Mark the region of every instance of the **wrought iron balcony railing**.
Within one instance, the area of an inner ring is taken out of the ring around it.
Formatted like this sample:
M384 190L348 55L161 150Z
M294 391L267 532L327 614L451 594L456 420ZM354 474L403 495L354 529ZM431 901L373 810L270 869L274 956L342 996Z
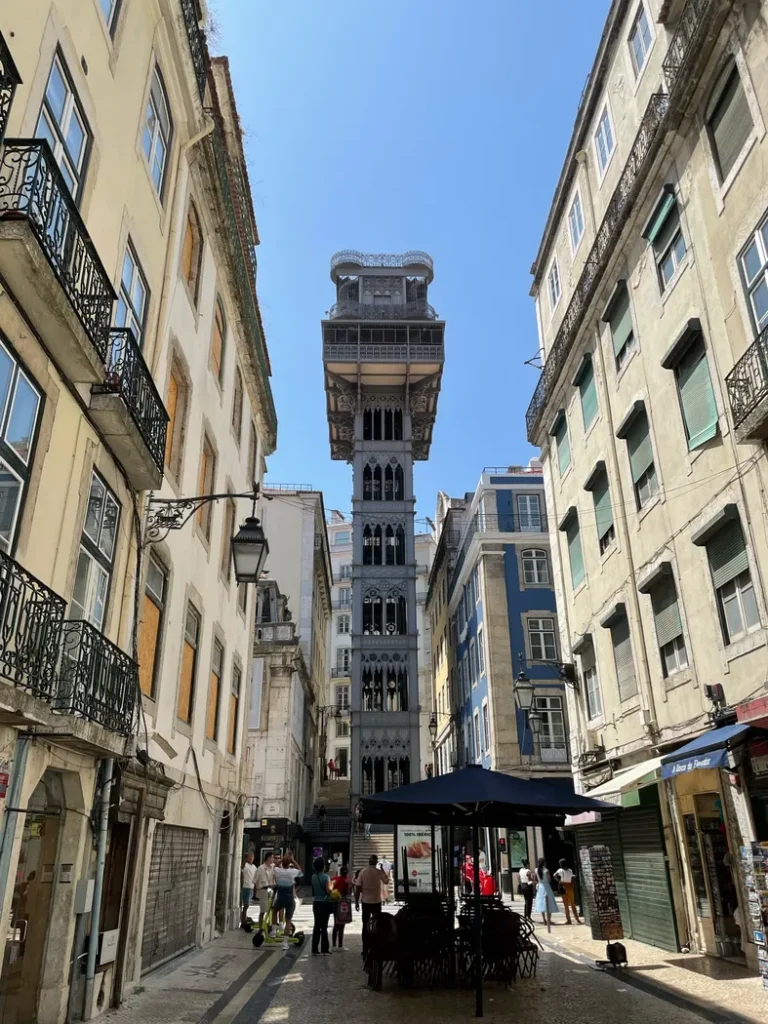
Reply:
M193 65L201 102L204 98L208 69L210 61L204 30L201 26L201 17L197 0L179 0L182 12Z
M120 394L146 444L157 467L162 469L165 449L168 415L130 328L111 328L106 364L106 374L104 382L94 386L93 393L110 394Z
M62 646L58 689L51 706L57 712L81 716L121 735L129 735L132 728L133 713L138 685L138 664L87 621L71 620L62 624Z
M713 0L688 0L681 14L677 28L668 48L665 58L662 65L667 81L670 92L675 88L681 72L685 66L702 30L706 23L706 16L713 5Z
M4 139L14 93L21 80L3 34L0 32L0 143Z
M738 429L741 425L760 404L768 399L768 327L767 325L725 378L734 424L734 428Z
M332 668L330 674L332 678L346 678L350 677L351 673L351 666L345 669L337 667Z
M44 699L52 698L56 688L56 671L59 654L62 624L64 620L65 601L5 553L0 553L0 676L8 682Z
M402 254L367 254L354 250L340 250L331 257L331 270L343 264L352 264L364 267L386 267L397 268L423 264L433 271L433 260L426 252L415 250L406 252Z
M28 222L81 323L102 361L106 361L109 338L111 312L115 294L107 272L103 266L46 139L13 139L6 140L0 153L0 219L22 218Z
M543 513L522 514L514 512L496 514L475 513L470 523L454 565L451 571L451 579L450 590L452 592L456 579L460 572L467 553L474 537L479 533L513 533L546 534L548 530L548 520L547 515Z
M329 319L349 318L356 319L384 320L437 319L437 313L430 304L425 301L420 300L386 306L349 301L335 303L328 312Z

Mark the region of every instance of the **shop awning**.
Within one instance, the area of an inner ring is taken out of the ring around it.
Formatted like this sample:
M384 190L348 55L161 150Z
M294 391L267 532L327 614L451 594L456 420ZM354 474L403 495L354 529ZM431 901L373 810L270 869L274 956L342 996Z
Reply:
M587 792L590 797L623 806L636 806L640 803L638 791L643 787L654 784L659 780L662 757L656 757L615 773L612 779Z
M671 778L694 770L726 767L728 762L728 751L735 745L745 741L749 732L755 733L760 732L748 723L738 723L707 731L689 743L675 751L661 758L661 769L662 779Z

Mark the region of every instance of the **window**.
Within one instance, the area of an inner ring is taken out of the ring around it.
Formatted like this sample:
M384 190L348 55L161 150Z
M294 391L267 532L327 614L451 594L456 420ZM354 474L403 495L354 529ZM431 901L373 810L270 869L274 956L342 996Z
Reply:
M641 4L633 23L629 38L630 52L636 77L638 77L644 66L653 41L651 29L644 6Z
M621 369L634 347L635 341L628 292L625 284L621 282L604 318L610 325L617 371Z
M637 686L628 618L625 613L621 612L615 616L610 626L611 635L620 701L624 701L637 694Z
M474 602L472 594L472 577L470 576L468 583L464 587L464 604L466 620L469 622L471 618Z
M352 566L349 562L340 566L339 578L344 580L352 578Z
M177 717L187 724L191 722L194 699L194 694L200 626L200 615L192 605L188 604L187 609L182 654L181 674L177 702Z
M587 718L591 719L602 714L602 702L597 673L595 652L592 637L588 635L584 639L580 652L581 664L586 704Z
M746 546L740 521L734 518L707 542L707 551L713 583L717 599L724 641L729 644L761 625L750 571Z
M214 488L216 472L216 459L214 450L208 439L204 434L200 465L199 482L199 495L205 495L214 493ZM212 515L212 502L208 502L199 508L197 514L197 522L207 539L210 539Z
M485 663L484 632L481 625L478 630L477 639L478 677L482 677L486 672Z
M565 412L561 411L556 422L554 430L555 443L556 447L559 470L561 477L571 464L571 455L567 421Z
M243 402L243 382L241 372L237 366L235 372L233 394L232 419L232 426L238 446L240 443L242 424Z
M103 629L110 586L120 513L120 506L116 498L99 475L93 472L70 607L70 619L86 620L99 631Z
M148 290L145 278L129 239L126 247L121 276L115 319L115 326L130 328L138 345L142 348L148 297Z
M658 484L647 416L643 408L633 419L624 433L626 441L635 493L637 508L642 509L658 491Z
M488 706L487 700L484 700L482 705L483 723L483 727L484 749L486 754L490 753L491 742L490 724Z
M57 52L50 72L35 132L36 137L46 139L73 199L79 196L91 139L88 126L61 56ZM68 217L63 208L58 216L63 219Z
M351 661L351 649L347 647L337 649L337 670L347 673L350 671Z
M464 679L465 697L469 697L471 689L471 675L469 665L468 652L465 651L462 660L462 670Z
M547 279L549 297L550 311L553 313L556 308L561 296L561 287L557 259L555 258L548 274Z
M150 173L154 187L159 197L163 196L168 158L172 134L172 124L167 96L160 72L156 65L153 72L152 80L142 132L142 147L149 166Z
M249 435L248 462L249 482L254 484L257 480L257 463L258 441L257 433L253 421L251 421Z
M540 508L540 498L538 494L522 494L517 496L518 520L518 524L520 532L535 532L539 533L543 530L541 513Z
M187 213L181 259L181 270L182 276L187 285L193 302L197 306L202 262L202 236L199 218L194 203L190 200ZM220 299L217 299L211 353L211 364L218 378L221 373L221 364L226 328L223 306Z
M568 219L570 240L572 252L575 253L583 236L584 230L584 221L579 191L574 196L569 212Z
M480 732L480 724L479 713L476 708L473 715L474 729L475 760L479 761L482 757L482 752Z
M572 584L574 591L584 579L585 575L579 525L578 515L574 513L569 517L565 528L569 555Z
M335 536L335 545L345 545L350 543L351 539L351 533L348 531L338 531Z
M615 532L612 511L609 482L607 474L604 470L597 477L591 488L594 506L596 526L600 552L604 554L615 540Z
M527 585L548 585L550 581L547 552L543 549L524 549L522 553L523 582Z
M351 615L347 614L343 614L338 616L337 625L337 634L350 634Z
M579 390L583 421L585 432L590 427L596 416L598 409L597 396L593 365L591 357L586 359L575 382Z
M471 683L473 687L477 685L478 678L477 674L476 643L474 638L470 639L469 654L469 663L470 667Z
M114 29L116 25L120 7L121 0L99 0L100 5L107 27L110 31L110 35L114 35Z
M154 696L160 645L167 594L168 574L164 566L152 553L149 557L138 639L139 661L139 680L142 693L151 698Z
M673 191L668 188L659 202L645 230L644 235L653 248L661 292L664 292L673 278L686 253L686 245L682 232L677 202Z
M594 134L594 141L598 164L601 175L605 172L614 151L615 145L611 121L607 103L603 109Z
M339 602L342 607L351 606L352 590L350 587L342 587L339 592Z
M528 617L527 622L530 656L531 660L538 661L542 660L553 661L557 660L557 649L555 635L555 618Z
M174 360L170 372L166 404L169 420L167 425L165 455L165 465L177 479L180 475L183 443L183 436L188 396L188 390L179 365Z
M206 738L215 742L217 738L218 730L220 689L223 670L224 650L222 645L218 640L214 640L206 715Z
M558 750L565 751L566 747L564 716L561 697L557 696L550 697L535 697L535 709L541 716L541 727L539 733L539 745L542 752L546 750Z
M335 702L337 707L342 710L349 710L350 706L350 686L345 684L343 685L336 685L335 690Z
M678 601L678 597L674 579L671 573L665 573L654 584L649 591L651 599L655 627L663 674L665 678L687 667L688 661Z
M0 338L0 478L2 485L0 492L0 550L10 554L13 547L23 495L30 469L41 403L40 393Z
M217 379L221 382L224 352L227 334L227 323L223 303L220 296L217 296L211 345L211 368ZM241 406L242 404L242 378L240 382L241 390ZM234 421L234 408L233 410L233 423Z
M243 583L239 583L237 587L238 605L240 611L244 616L247 610L248 594L248 588L249 584Z
M234 755L236 752L236 745L239 722L239 713L242 682L242 674L240 669L237 665L233 665L232 669L228 727L227 749L229 753Z
M756 329L759 333L768 322L768 218L766 216L758 227L740 258L742 273Z
M707 109L706 118L709 136L720 176L721 182L727 179L753 129L753 122L743 85L735 61L731 61L720 76Z
M693 451L714 437L718 430L718 416L703 337L699 334L679 359L674 367L680 403L689 451Z
M235 503L233 499L227 499L225 509L224 527L222 538L221 574L228 583L231 578L232 566L232 540L236 532L236 521L237 511Z

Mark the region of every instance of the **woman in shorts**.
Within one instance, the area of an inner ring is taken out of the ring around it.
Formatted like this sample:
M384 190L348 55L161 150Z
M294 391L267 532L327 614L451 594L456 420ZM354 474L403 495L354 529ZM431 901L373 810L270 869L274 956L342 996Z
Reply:
M273 912L283 911L285 916L285 926L283 936L283 949L288 949L288 938L293 930L291 922L296 908L295 885L296 878L302 875L301 869L290 852L286 852L279 865L274 868L275 890L275 898L273 904Z

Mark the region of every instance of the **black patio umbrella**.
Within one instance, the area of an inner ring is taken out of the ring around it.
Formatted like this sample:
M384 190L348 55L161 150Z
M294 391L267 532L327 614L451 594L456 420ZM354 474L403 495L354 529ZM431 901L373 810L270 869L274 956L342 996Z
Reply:
M441 775L362 799L362 817L365 822L398 825L472 826L474 863L474 884L476 1016L483 1017L482 976L482 933L478 829L482 827L525 827L562 822L566 814L577 814L589 811L616 813L617 806L574 793L570 780L526 779L473 765L452 773Z

